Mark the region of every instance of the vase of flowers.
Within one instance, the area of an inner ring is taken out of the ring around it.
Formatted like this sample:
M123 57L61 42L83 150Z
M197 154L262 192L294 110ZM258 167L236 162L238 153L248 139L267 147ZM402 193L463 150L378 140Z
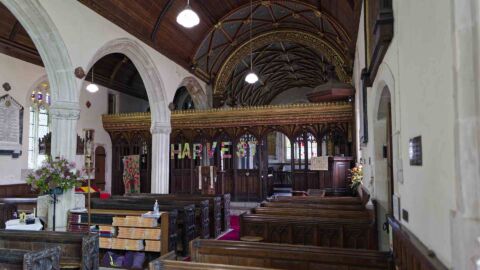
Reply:
M351 182L350 186L354 195L355 194L357 193L357 188L362 184L363 178L363 169L362 165L358 165L348 171L351 173Z
M75 171L75 165L73 162L69 162L65 159L58 159L60 158L54 160L48 159L43 163L41 167L26 177L26 182L31 185L33 190L38 190L42 194L54 194L59 195L68 190L79 186L80 182L78 181L79 177L79 173Z
M55 229L55 227L65 227L66 223L67 211L74 207L74 188L80 186L79 175L75 168L75 164L62 158L58 158L54 160L47 159L39 169L38 169L26 177L26 182L32 186L32 190L38 191L42 196L39 197L37 205L38 213L42 213L41 209L48 209L46 214L48 227Z

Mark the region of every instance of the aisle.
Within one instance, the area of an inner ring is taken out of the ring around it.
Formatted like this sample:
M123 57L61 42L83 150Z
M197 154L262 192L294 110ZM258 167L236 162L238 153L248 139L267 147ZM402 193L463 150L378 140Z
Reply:
M230 216L230 231L219 237L218 240L222 240L239 241L240 239L240 233L239 216L232 216L234 215Z

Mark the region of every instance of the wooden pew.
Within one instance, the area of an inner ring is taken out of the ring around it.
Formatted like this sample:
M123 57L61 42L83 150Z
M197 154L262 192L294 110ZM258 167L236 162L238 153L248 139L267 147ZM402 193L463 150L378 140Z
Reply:
M191 259L193 262L208 263L215 263L246 266L267 267L282 269L309 270L332 269L348 270L353 269L374 269L378 270L383 269L392 269L392 259L390 253L368 250L333 248L265 243L236 241L195 240L191 242Z
M388 220L393 232L393 255L396 269L401 270L408 270L412 269L419 270L445 270L449 269L440 261L434 252L427 247L411 232L399 223L395 218L390 216Z
M177 261L174 253L170 253L150 262L149 266L149 270L279 270L277 269L260 267L242 266L230 265L220 264L206 263L202 263L187 261Z
M285 196L278 196L269 199L269 201L281 202L302 203L326 204L330 204L351 205L364 205L362 199L359 197L330 197L308 196L291 196L293 197Z
M167 212L174 211L178 211L177 226L177 234L179 238L177 242L177 251L181 252L185 256L189 253L188 249L189 247L188 243L195 238L195 205L188 202L187 203L174 205L159 205L159 210ZM149 202L145 203L129 200L127 198L123 199L110 199L104 200L94 198L96 199L91 199L91 208L94 209L117 210L144 210L145 212L153 210L153 205Z
M306 202L306 203L299 202L277 201L270 201L272 202L265 201L259 205L263 207L282 208L290 208L321 209L341 210L354 211L361 211L366 210L364 206L357 204L353 205L343 204L319 204Z
M60 254L61 250L59 246L36 251L23 250L15 249L0 249L0 269L17 270L38 270L51 269L56 270L60 269Z
M297 216L290 216L247 214L240 215L240 236L257 236L262 237L264 242L307 245L330 247L352 248L361 249L377 249L376 233L375 222L370 219L358 219Z
M17 210L17 211L22 212L32 213L37 204L37 198L0 198L0 203L11 204L16 206Z
M0 229L5 229L5 224L8 220L13 219L13 214L17 212L17 207L13 204L4 203L0 203Z
M211 227L216 225L213 219L212 221L212 212L214 209L209 199L185 200L179 200L173 199L169 197L166 198L162 196L154 196L154 194L148 194L134 194L126 196L112 196L111 199L126 200L139 200L152 205L157 201L159 205L168 205L191 204L195 204L196 227L196 236L203 239L207 239L211 237L216 229ZM218 228L220 231L220 223L218 223ZM220 198L218 198L219 204L220 202Z
M168 206L180 206L189 205L194 203L195 207L195 236L204 239L210 238L210 227L209 208L209 204L208 200L200 200L193 202L181 201L173 200L164 200L153 197L127 196L129 197L121 196L112 196L111 199L124 201L128 203L139 203L143 205L148 205L153 206L157 200L159 207L170 205Z
M215 227L216 229L212 235L214 238L220 235L221 231L227 231L230 227L230 194L216 195L182 194L158 194L140 193L142 194L126 195L127 196L144 196L155 197L156 199L163 198L167 200L194 201L208 199L214 208L211 214L210 219L215 221ZM218 230L219 226L219 222L221 225L221 230Z
M271 215L284 216L301 216L322 217L344 219L372 220L374 223L374 214L369 211L358 211L323 209L294 208L282 208L262 207L258 207L251 210L253 214Z
M68 232L27 231L0 230L0 248L7 249L20 249L33 251L37 251L59 246L61 249L60 266L78 266L83 270L97 270L99 266L99 239L97 234L78 233Z

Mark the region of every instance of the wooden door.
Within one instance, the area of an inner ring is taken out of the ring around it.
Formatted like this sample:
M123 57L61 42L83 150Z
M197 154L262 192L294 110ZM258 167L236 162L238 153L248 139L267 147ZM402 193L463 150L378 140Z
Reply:
M106 152L104 147L102 146L98 146L95 150L95 177L94 184L103 191L105 188L105 184L106 156Z
M260 201L262 198L262 188L261 184L260 171L257 169L238 169L235 181L235 191L236 199L240 201Z

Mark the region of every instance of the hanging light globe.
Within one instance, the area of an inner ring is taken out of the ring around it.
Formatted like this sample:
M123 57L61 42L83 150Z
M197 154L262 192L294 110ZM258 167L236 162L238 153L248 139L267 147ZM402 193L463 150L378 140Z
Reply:
M87 85L86 90L91 93L97 93L95 92L99 91L99 87L95 84L93 83L89 83L91 84Z
M258 80L258 76L252 71L250 72L246 75L245 80L247 83L252 84L256 83Z
M176 21L181 25L186 28L191 28L199 24L200 20L199 16L190 8L189 1L188 1L187 5L184 10L181 11L177 16Z

